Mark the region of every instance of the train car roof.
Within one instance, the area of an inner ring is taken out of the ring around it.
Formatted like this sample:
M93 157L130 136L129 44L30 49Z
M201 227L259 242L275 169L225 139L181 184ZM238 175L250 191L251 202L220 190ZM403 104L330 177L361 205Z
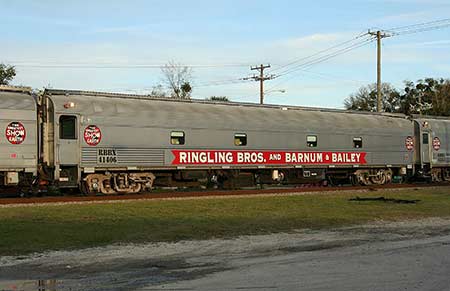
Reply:
M413 119L418 120L427 120L434 121L432 120L439 121L446 121L450 122L450 116L436 116L424 115L414 114L412 115Z
M278 105L263 105L247 103L229 102L218 102L202 100L180 100L164 98L154 98L147 96L80 91L60 90L46 90L46 94L55 106L55 112L59 114L79 114L94 122L101 123L119 123L123 125L144 124L148 126L175 128L187 127L191 128L218 129L235 129L277 131L296 131L300 130L315 131L325 128L329 130L343 130L347 128L363 128L369 131L386 132L397 132L401 130L409 130L411 121L405 115L399 114L358 112L333 109L314 108Z
M368 114L378 116L387 116L401 118L403 119L408 117L406 115L399 113L392 113L384 112L380 113L376 112L360 111L348 110L342 109L326 108L288 105L266 104L248 103L244 102L226 101L217 101L201 99L179 99L168 97L154 97L150 95L144 95L130 94L90 91L75 90L53 89L45 89L46 94L55 95L61 95L70 96L77 95L95 97L117 98L122 99L149 100L182 103L213 104L231 106L256 107L257 108L271 108L285 110L296 110L320 112L348 113L366 115Z
M31 87L21 86L14 86L4 85L0 85L0 91L9 92L20 92L29 93L29 95L32 91L32 89Z
M11 110L27 110L36 111L36 102L34 97L31 93L31 88L27 87L2 86L1 86L0 87L0 109Z

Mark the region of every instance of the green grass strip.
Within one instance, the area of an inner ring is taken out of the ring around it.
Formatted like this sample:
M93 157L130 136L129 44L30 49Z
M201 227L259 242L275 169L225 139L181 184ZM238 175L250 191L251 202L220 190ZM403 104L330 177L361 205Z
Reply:
M450 187L428 189L366 192L312 195L220 198L176 200L152 200L98 204L54 205L0 208L0 255L14 255L51 250L74 249L119 243L170 242L182 240L191 240L217 238L229 238L241 235L264 234L282 232L291 232L301 229L325 229L365 223L377 220L392 221L434 217L450 217ZM383 196L387 198L416 199L421 201L416 204L398 204L373 201L361 202L351 202L347 200L355 196L364 197L374 197Z

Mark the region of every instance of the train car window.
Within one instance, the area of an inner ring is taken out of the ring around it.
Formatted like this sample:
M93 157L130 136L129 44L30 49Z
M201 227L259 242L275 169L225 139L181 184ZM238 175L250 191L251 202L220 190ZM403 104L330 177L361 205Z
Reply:
M363 144L362 139L361 137L357 137L353 138L353 147L356 148L362 148Z
M171 134L171 144L174 145L184 145L185 143L185 133L181 131L172 131Z
M429 144L429 137L428 133L424 133L423 136L423 143L424 145Z
M247 144L247 135L243 133L236 133L234 136L234 144L237 146L246 146Z
M313 135L308 135L307 138L307 146L310 147L317 147L317 136Z
M76 123L77 117L75 116L62 115L59 119L59 133L60 139L77 139L76 130Z

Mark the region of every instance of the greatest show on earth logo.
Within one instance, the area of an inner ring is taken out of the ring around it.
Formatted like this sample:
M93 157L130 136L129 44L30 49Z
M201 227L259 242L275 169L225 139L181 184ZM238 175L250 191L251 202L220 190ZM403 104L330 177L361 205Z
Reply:
M409 136L408 136L405 141L405 143L406 149L410 151L414 149L414 141L413 137Z
M102 138L102 134L100 128L95 125L90 125L86 127L84 133L84 139L87 144L91 146L95 146L99 144Z
M434 150L437 151L439 150L441 146L441 142L439 138L438 137L434 137L432 144Z
M10 122L6 128L6 130L5 134L8 141L12 144L18 145L19 144L23 143L26 137L26 130L23 124L19 122Z

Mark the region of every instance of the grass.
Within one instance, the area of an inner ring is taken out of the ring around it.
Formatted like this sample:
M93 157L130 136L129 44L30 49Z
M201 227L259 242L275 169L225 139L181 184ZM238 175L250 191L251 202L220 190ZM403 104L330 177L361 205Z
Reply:
M356 193L291 196L220 198L181 200L156 200L101 204L54 205L0 208L0 255L16 255L50 250L73 249L105 245L114 243L143 242L153 242L235 237L240 235L263 234L281 232L291 232L303 228L318 229L330 228L365 223L377 220L393 221L431 217L450 217L450 187L415 190L384 191ZM417 204L398 204L379 202L351 202L347 200L355 196L366 197L386 196L390 198L417 199L422 200Z

